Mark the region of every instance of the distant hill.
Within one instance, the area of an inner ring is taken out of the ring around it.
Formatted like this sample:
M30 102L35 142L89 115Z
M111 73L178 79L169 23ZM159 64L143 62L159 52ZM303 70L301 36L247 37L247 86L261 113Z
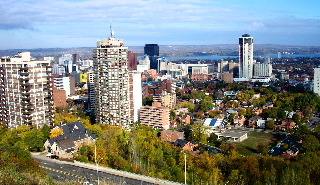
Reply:
M215 45L160 45L160 56L172 57L179 56L181 57L186 56L216 55L229 56L238 56L238 44L217 44ZM17 55L18 52L22 52L29 51L33 57L38 58L42 58L46 56L60 57L64 54L69 54L78 53L82 59L92 58L92 53L93 47L80 47L78 48L47 48L25 49L18 49L0 50L0 56L12 56ZM284 52L298 54L320 54L320 46L288 46L284 45L264 44L254 44L254 54L258 55L277 54L277 52ZM130 51L134 52L141 56L143 55L143 50L144 46L128 46Z

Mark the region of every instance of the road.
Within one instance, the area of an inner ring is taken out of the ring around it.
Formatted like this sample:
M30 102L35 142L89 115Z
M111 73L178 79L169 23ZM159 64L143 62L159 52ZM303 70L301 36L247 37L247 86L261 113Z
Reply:
M60 161L56 159L47 158L43 155L32 155L33 158L40 163L41 168L43 168L49 175L53 177L54 180L61 181L71 181L69 180L77 181L81 183L88 181L92 184L97 184L98 174L99 176L100 182L104 182L108 184L116 184L137 185L137 184L141 185L164 184L180 184L174 182L162 180L130 173L130 174L126 175L127 172L123 172L110 169L111 173L107 173L109 168L99 167L99 172L97 175L96 166L92 165L84 165L84 167L76 166L78 165L70 162ZM112 171L116 171L116 173L112 173Z

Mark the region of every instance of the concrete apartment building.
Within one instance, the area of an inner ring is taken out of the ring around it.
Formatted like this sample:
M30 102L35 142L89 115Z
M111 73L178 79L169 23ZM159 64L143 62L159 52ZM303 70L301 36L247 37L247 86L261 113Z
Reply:
M176 94L174 93L167 93L166 91L162 91L162 93L153 95L153 102L158 102L162 105L161 106L170 108L174 108L176 105Z
M129 96L130 102L130 121L133 123L139 121L139 111L142 106L142 90L141 77L141 73L136 71L132 71L130 72L129 73L129 92L130 98Z
M19 56L7 57L2 57L0 64L0 121L7 123L8 127L11 128L24 124L36 127L41 127L46 124L51 125L53 122L53 117L54 109L53 104L52 69L50 65L50 61L37 61L31 60L30 52L22 52L17 54Z
M67 105L66 98L66 94L65 90L61 89L57 89L56 87L53 87L53 95L54 103L54 107L66 107Z
M95 98L96 100L95 93L95 73L94 75L93 71L89 71L87 74L87 78L88 94L88 98L89 102L88 103L88 107L89 111L94 112L95 108Z
M95 84L95 105L96 123L101 124L105 124L116 125L124 127L128 126L130 122L130 114L129 91L128 57L128 48L123 46L123 42L115 39L111 30L111 35L110 37L97 42L97 48L94 49L93 54L94 64Z
M154 128L169 129L170 123L169 119L170 109L167 107L162 107L160 103L153 103L152 106L145 106L141 107L140 112L140 122L143 126L144 125Z
M314 88L313 92L319 95L320 95L320 68L315 68L314 71Z
M75 93L75 78L72 76L54 76L53 80L54 82L54 87L61 90L65 90L66 95L67 99L70 95L74 95Z
M247 34L244 34L243 36L239 38L239 78L244 78L251 79L253 75L253 65L254 61L253 56L253 37L249 37L251 36Z

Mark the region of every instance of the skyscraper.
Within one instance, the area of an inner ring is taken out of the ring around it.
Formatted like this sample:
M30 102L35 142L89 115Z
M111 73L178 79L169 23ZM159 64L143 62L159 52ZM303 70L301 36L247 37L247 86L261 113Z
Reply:
M158 44L145 44L144 51L144 55L148 55L150 60L150 69L157 69L157 64L158 66L157 60L159 57L159 48Z
M18 54L18 56L10 57L2 57L0 64L0 122L3 122L7 124L9 128L12 128L22 124L31 125L35 127L41 127L46 124L53 124L53 114L54 110L53 105L53 91L52 87L53 83L52 78L52 69L50 65L50 61L37 61L31 60L30 52L23 52Z
M96 123L100 124L104 124L117 125L124 127L128 126L129 122L129 86L128 63L127 52L128 54L128 48L123 46L123 42L115 39L113 36L113 32L111 30L111 35L110 37L97 42L97 48L95 48L93 56L94 62L95 88L95 103Z
M253 55L253 37L249 37L251 36L247 34L245 34L241 36L239 39L239 78L246 78L251 79L253 74L253 62L254 64Z

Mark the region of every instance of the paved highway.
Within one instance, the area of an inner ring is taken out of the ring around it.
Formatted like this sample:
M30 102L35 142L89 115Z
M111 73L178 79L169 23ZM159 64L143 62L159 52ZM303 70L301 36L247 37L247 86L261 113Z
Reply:
M88 181L92 184L97 184L98 175L95 166L89 165L77 164L63 161L55 160L57 159L46 158L45 155L32 155L34 159L40 163L41 168L42 168L57 181L71 181L69 180L77 181L81 183ZM139 185L166 184L180 184L178 183L153 178L145 176L141 176L136 174L126 174L126 172L117 171L111 172L114 170L110 169L111 173L107 173L109 168L104 168L99 166L99 176L100 182L105 182L110 184L114 184ZM80 165L85 167L78 166Z

